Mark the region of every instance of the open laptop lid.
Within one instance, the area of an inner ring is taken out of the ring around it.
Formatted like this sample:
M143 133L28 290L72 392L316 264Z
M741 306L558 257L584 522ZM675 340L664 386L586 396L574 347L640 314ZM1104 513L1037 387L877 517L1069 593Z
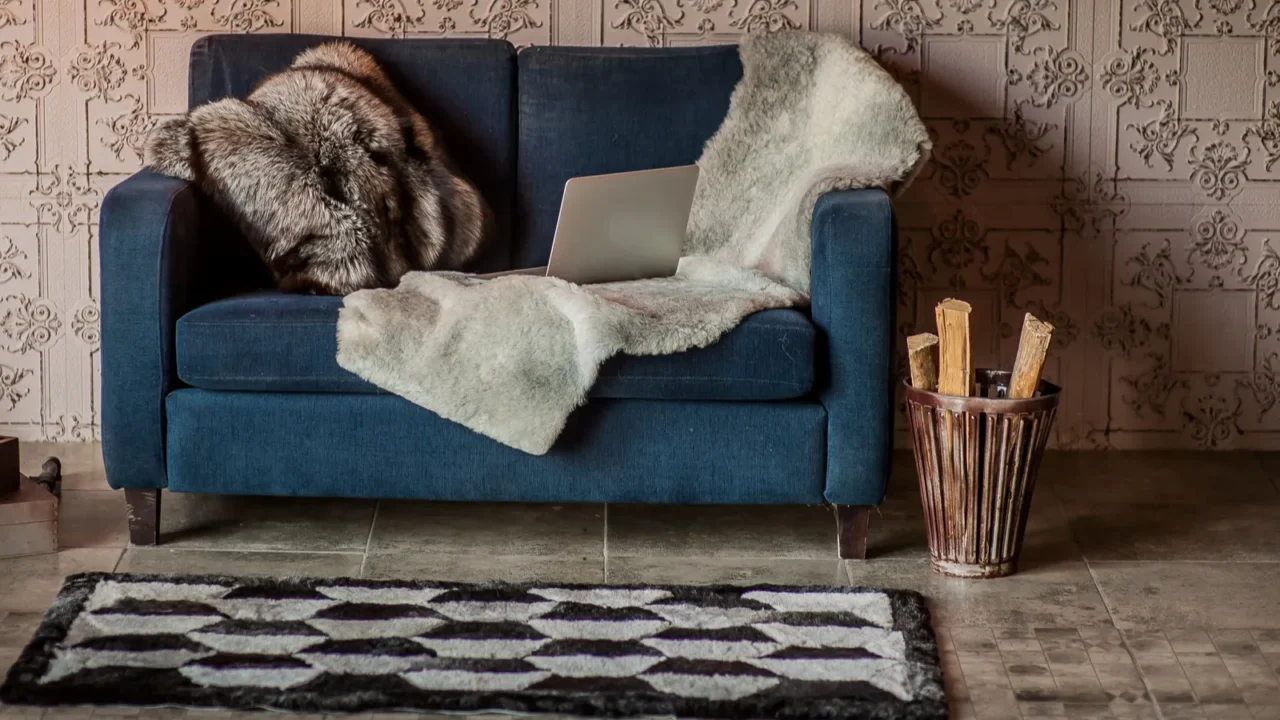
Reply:
M698 175L698 166L684 166L573 178L566 183L546 275L581 284L596 283L669 276L675 274L681 254Z

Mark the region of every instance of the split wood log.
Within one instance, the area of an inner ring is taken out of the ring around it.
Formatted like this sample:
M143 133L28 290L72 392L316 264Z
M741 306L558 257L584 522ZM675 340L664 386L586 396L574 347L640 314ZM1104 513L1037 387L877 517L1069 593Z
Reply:
M1029 398L1034 396L1039 385L1040 378L1054 328L1051 324L1039 320L1028 312L1024 318L1019 345L1009 386L1008 398Z
M930 391L936 390L938 379L938 336L931 333L922 333L908 337L907 342L911 380L912 386L918 389Z
M954 299L946 299L935 308L939 341L938 392L945 395L968 397L971 393L973 375L971 361L970 334L970 316L972 309L969 303Z

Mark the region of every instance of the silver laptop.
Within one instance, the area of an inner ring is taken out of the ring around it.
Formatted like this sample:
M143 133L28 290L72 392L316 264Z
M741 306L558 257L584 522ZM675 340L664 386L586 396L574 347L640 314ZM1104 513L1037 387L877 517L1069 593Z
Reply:
M698 166L676 167L573 178L566 183L550 255L547 266L484 274L477 277L491 278L514 274L550 276L581 284L672 276L678 266L698 175Z

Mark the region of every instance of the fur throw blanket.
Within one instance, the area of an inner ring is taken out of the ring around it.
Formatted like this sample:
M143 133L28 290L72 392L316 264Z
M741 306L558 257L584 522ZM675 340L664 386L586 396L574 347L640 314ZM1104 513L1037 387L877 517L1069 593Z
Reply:
M230 98L203 105L154 129L146 145L146 164L154 170L194 182L232 217L274 274L278 287L291 292L346 294L362 288L391 287L409 270L457 269L476 252L490 226L489 211L475 188L458 174L426 121L401 97L371 55L348 42L334 42L302 52L288 69L268 77L244 100Z
M346 297L338 324L338 362L344 368L439 415L527 453L544 454L551 448L570 413L584 401L601 364L613 354L667 354L710 345L751 313L770 308L805 306L808 301L811 215L818 195L829 190L870 187L898 189L915 176L931 148L928 134L905 91L866 52L839 36L797 33L749 37L740 48L745 74L734 92L726 119L704 149L683 260L675 277L584 286L544 277L508 276L485 282L459 273L409 273L395 290L365 290Z

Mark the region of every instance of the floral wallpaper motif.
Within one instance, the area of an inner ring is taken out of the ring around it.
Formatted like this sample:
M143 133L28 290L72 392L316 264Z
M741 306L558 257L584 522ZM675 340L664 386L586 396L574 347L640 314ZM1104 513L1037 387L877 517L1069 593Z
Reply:
M1009 365L1024 312L1033 312L1059 327L1048 374L1067 388L1058 422L1058 445L1076 448L1280 448L1280 0L0 0L0 433L56 440L89 440L99 435L97 217L104 191L140 166L142 141L157 121L186 108L186 52L195 37L212 32L504 37L517 44L672 46L732 42L745 33L803 29L840 32L858 40L909 87L935 138L935 161L898 206L901 221L900 334L932 328L932 306L943 297L961 296L975 305L975 363Z
M903 238L900 334L932 329L932 306L944 296L961 296L975 305L975 365L1010 365L1023 312L1031 311L1060 326L1048 374L1067 389L1059 415L1056 443L1070 448L1280 448L1280 252L1280 93L1280 0L875 0L854 5L860 41L910 85L936 140L933 166L899 204Z

